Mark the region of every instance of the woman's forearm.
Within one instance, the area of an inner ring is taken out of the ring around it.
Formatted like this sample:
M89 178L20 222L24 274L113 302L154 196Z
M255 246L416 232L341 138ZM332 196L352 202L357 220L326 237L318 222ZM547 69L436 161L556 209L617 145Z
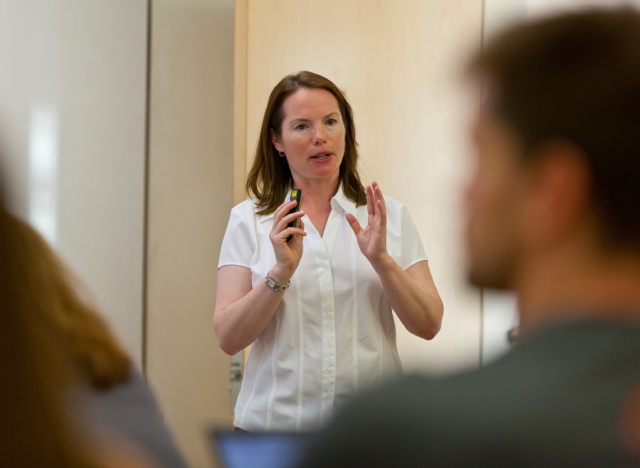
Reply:
M284 292L272 290L262 281L252 289L251 270L245 266L226 265L218 270L217 302L213 320L214 329L221 348L228 354L233 355L253 343L265 329L283 298ZM293 201L284 203L275 211L273 224L269 237L273 246L276 259L276 264L269 274L276 283L284 285L290 280L296 270L302 256L303 248L303 239L306 234L304 230L303 211L288 213L297 203ZM298 227L288 227L296 219L300 220Z
M440 329L443 313L443 304L436 290L430 291L423 285L419 284L420 277L417 281L399 266L391 256L385 255L381 260L371 264L379 276L390 304L400 320L410 333L428 340L434 338Z
M262 281L244 295L244 296L223 308L217 309L214 315L214 330L222 350L229 355L235 354L253 343L265 329L283 298L284 292L272 290ZM276 272L272 272L271 277L279 284L286 284L286 275L281 275ZM224 288L225 284L219 284L218 288Z

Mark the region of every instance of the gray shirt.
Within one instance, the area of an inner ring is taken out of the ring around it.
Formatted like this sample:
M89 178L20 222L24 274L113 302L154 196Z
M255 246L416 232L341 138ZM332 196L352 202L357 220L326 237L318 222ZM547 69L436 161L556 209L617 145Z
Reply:
M87 396L89 423L109 431L125 440L133 443L145 451L160 466L170 468L181 468L187 465L169 429L163 419L158 405L150 387L137 369L132 368L131 377L129 381L105 391L90 391Z
M445 379L433 380L420 377L409 377L355 399L322 435L304 464L305 468L368 467L461 467L640 466L640 460L629 460L622 443L620 427L621 409L626 398L640 383L640 327L630 323L584 322L551 326L524 341L503 359L482 369Z

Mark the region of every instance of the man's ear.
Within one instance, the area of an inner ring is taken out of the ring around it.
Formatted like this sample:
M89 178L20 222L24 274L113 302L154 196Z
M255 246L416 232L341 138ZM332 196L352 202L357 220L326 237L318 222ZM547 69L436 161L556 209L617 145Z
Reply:
M572 142L559 140L541 143L535 150L531 166L528 209L530 222L527 228L542 241L546 242L558 240L568 234L586 219L591 183L590 174L583 151Z
M273 130L274 129L270 129L271 142L278 152L284 152L284 148L279 141L277 136Z

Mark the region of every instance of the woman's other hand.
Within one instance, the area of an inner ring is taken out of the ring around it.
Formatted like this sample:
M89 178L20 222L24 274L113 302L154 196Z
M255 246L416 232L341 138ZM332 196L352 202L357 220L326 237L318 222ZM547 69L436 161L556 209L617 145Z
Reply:
M296 206L296 201L284 202L275 212L273 226L270 235L270 239L273 246L276 259L276 265L272 270L270 275L274 280L280 284L287 283L291 278L295 272L301 259L303 251L303 236L307 235L304 229L304 224L301 218L305 215L303 211L292 213L289 212ZM300 219L299 228L288 227L288 224L296 219ZM295 236L287 243L287 239L291 235Z
M368 225L363 229L357 219L351 214L346 215L347 220L354 232L356 236L359 248L365 257L370 261L373 266L387 259L388 255L386 246L387 228L387 217L386 206L382 192L378 184L374 181L371 186L366 187L368 219Z

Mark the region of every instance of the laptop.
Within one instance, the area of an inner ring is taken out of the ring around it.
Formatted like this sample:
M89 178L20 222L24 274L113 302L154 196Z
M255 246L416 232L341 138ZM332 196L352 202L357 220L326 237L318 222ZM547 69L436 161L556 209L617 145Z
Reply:
M313 439L313 434L275 432L253 433L239 433L227 430L218 430L214 429L209 432L210 439L222 468L297 468L301 463L305 453Z

